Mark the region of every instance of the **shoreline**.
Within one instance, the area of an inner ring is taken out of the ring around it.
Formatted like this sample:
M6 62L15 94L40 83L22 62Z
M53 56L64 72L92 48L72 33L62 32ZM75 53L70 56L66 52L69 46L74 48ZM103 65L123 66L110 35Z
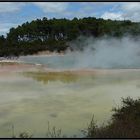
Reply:
M18 61L20 57L25 57L28 56L26 57L31 56L33 57L38 56L49 56L47 57L52 56L63 56L67 53L63 52L59 52L61 53L55 52L44 51L42 52L42 51L35 54L29 55L12 56L10 57L11 56L4 57L0 57L0 62L5 61L13 61L17 60Z
M38 70L46 72L64 72L78 74L82 75L83 74L114 74L126 72L140 72L140 68L81 68L61 69L57 69L49 67L46 66L48 65L45 65L37 63L30 63L22 61L20 58L25 57L26 57L27 56L20 56L18 57L0 57L0 72L3 71L10 71L8 72L15 71L19 71L24 70L22 71L34 70ZM49 51L49 54L41 54L27 55L28 58L28 56L34 57L45 56L49 57L52 56L63 56L66 54L62 53L64 54L54 53L50 53Z
M135 69L137 68L132 69L134 68L128 69L101 69L97 68L85 69L87 68L79 69L56 69L47 67L47 65L36 64L26 63L22 61L16 60L17 61L13 60L6 59L2 61L0 61L0 73L7 72L5 73L10 72L10 73L13 72L19 72L32 71L36 72L34 71L47 72L57 72L59 73L64 72L68 74L84 75L97 74L97 75L99 74L103 75L106 74L110 75L108 74L114 74L123 73L121 74L128 72L140 72L140 68Z

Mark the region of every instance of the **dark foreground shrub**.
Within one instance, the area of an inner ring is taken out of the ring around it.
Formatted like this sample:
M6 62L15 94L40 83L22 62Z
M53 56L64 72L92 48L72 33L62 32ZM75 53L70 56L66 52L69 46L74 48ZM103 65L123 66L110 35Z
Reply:
M98 127L94 121L94 119L91 120L90 124L86 130L84 130L84 133L86 137L95 138L140 138L140 99L134 100L131 98L129 97L125 99L122 99L122 106L117 108L114 108L113 110L114 112L111 119L110 123L109 123L105 126L103 125L99 127Z

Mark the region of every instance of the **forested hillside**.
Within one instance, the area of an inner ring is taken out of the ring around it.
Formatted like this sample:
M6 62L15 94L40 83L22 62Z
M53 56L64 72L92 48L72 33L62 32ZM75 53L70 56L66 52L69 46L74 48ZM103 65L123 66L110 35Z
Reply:
M55 51L59 52L64 51L68 48L72 50L67 43L73 40L82 35L87 37L92 36L96 38L96 37L100 37L106 35L116 37L121 37L125 35L129 35L136 36L140 35L140 23L135 23L128 20L120 21L116 21L100 19L96 19L95 17L91 17L79 19L75 18L71 20L69 19L58 19L52 18L54 19L48 19L45 17L42 19L38 19L31 22L27 22L21 25L20 25L16 28L11 28L9 32L6 37L2 36L0 36L0 56L16 56L23 55L32 54L36 53L40 51L47 50L52 52Z

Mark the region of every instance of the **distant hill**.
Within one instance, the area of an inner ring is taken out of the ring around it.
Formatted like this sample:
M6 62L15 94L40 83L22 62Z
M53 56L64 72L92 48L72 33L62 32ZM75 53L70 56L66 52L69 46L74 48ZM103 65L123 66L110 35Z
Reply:
M33 54L42 51L47 50L51 52L55 51L58 52L64 51L68 48L72 50L74 48L70 48L70 46L66 43L76 39L78 39L76 38L82 35L83 36L88 36L86 37L92 36L96 38L99 37L106 35L114 37L121 37L125 35L139 36L140 34L140 23L132 22L129 20L120 21L112 20L105 20L100 18L98 19L94 17L90 17L79 19L75 18L71 20L63 18L64 19L47 19L45 16L43 19L39 19L24 23L24 24L20 25L16 28L11 28L9 32L8 34L7 32L7 37L1 36L0 37L0 56L17 56L22 55Z

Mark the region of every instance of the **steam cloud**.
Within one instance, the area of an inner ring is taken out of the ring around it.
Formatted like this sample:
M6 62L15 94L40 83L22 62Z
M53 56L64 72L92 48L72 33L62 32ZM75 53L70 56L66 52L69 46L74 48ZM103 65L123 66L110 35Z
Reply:
M21 60L23 60L27 62L43 64L47 65L48 67L62 69L78 69L89 68L87 69L94 68L118 68L116 69L125 68L140 68L140 38L138 37L127 36L125 37L120 38L106 37L99 38L87 37L80 37L74 41L70 42L69 43L70 47L75 51L67 51L65 55L63 56L50 56L52 57L44 56L29 56L21 57ZM79 51L79 47L81 50L83 51Z
M140 68L140 41L139 37L135 38L133 38L129 36L121 38L116 38L104 37L96 39L91 37L87 38L83 37L81 37L75 41L71 42L70 45L72 49L73 47L76 51L71 52L73 53L68 52L67 55L68 56L73 58L74 60L73 67L78 68ZM84 50L82 52L77 50L78 46L79 47Z

